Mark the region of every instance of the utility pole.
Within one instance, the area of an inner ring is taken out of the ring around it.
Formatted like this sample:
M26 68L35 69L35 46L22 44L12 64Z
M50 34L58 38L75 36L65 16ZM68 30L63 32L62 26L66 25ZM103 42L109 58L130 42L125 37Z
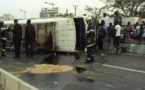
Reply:
M75 11L75 15L76 17L76 12L78 5L73 5Z
M19 11L22 11L24 14L24 19L26 19L26 11L22 10Z
M68 8L66 11L66 15L68 15Z

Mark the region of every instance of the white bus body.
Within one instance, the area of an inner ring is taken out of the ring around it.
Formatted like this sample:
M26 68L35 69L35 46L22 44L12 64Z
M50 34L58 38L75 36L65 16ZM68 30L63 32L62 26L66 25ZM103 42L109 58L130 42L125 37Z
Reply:
M36 34L36 40L40 45L40 47L44 47L44 49L55 50L53 51L70 52L76 52L74 51L79 50L83 51L85 47L85 39L86 33L85 22L83 18L50 18L46 19L31 19L31 23L35 26ZM22 25L23 30L23 34L22 38L24 39L24 36L25 28L27 20L18 20L18 23ZM13 21L5 21L4 24L9 26L13 26L14 25Z

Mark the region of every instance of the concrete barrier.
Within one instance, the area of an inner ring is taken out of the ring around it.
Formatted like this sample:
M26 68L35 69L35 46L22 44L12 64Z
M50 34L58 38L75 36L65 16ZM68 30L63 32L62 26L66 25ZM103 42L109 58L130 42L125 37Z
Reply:
M136 44L126 43L122 43L121 46L121 51L124 53L129 53L136 54L140 54L145 55L145 44ZM125 50L124 51L124 49L125 49Z
M28 84L22 80L14 76L0 68L0 90L40 90L36 88L29 84Z

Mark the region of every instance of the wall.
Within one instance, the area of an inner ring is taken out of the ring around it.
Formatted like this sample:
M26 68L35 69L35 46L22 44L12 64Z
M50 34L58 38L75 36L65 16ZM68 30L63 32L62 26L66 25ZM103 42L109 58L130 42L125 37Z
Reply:
M122 25L127 25L128 22L131 22L132 25L136 23L137 22L141 23L142 21L143 20L139 17L122 17ZM111 17L110 19L110 23L112 23L113 25L114 21L114 17ZM99 19L99 21L100 23L102 19Z

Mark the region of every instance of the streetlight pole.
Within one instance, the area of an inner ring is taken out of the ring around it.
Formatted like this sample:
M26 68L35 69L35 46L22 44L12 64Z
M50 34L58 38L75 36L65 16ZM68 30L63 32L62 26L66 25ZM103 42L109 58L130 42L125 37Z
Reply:
M52 10L54 7L54 3L51 3L45 2L45 4L49 4L52 5Z
M26 11L22 10L19 11L22 11L24 14L24 19L26 19Z
M78 5L73 5L74 7L75 13L75 17L76 15L76 10Z

